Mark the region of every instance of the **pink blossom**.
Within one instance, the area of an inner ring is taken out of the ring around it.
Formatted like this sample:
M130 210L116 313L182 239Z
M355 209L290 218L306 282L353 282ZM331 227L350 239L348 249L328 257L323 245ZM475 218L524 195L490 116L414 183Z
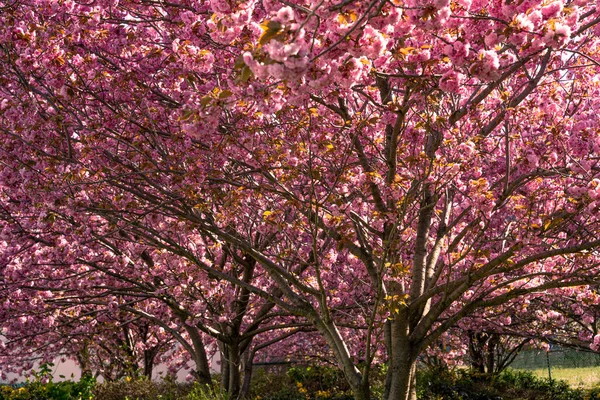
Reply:
M483 80L491 80L495 79L498 75L498 68L500 67L500 63L498 55L495 51L480 50L478 54L478 61L476 61L470 69L470 72L478 77Z
M284 24L294 20L295 18L294 10L290 7L289 6L285 6L280 9L277 13L276 17L274 20Z
M562 1L555 1L543 7L542 6L541 12L544 18L545 19L549 19L557 17L562 11L564 6L564 5Z
M439 85L442 90L453 93L458 93L460 90L461 83L463 76L459 73L454 70L451 70L447 72L440 78Z

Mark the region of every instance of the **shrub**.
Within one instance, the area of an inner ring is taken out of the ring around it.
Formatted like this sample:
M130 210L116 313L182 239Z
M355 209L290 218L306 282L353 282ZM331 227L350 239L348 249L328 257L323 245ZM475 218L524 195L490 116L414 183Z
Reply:
M418 399L423 400L512 400L584 400L594 398L591 393L587 393L579 389L572 389L566 382L541 378L537 378L531 372L507 370L497 375L481 374L466 370L451 370L440 368L421 371L417 375Z
M298 391L298 387L294 384L289 376L284 373L268 373L263 370L257 368L253 373L251 389L250 390L250 399L273 400L303 400L304 398L302 394Z
M353 399L350 389L342 373L339 369L325 366L303 366L299 367L292 367L284 374L268 374L263 370L258 369L254 372L250 396L251 399L271 400L348 400Z
M298 388L299 392L303 394L305 398L316 399L343 399L347 398L352 399L352 395L348 395L350 388L344 377L343 373L337 368L322 366L309 366L307 367L294 367L289 369L287 375Z
M197 383L194 383L190 391L182 400L229 400L229 397L226 392L223 392L217 384L212 389L207 387L206 385L202 385Z
M0 400L89 400L93 398L93 389L96 383L94 378L90 377L85 377L77 382L72 381L52 382L52 367L55 365L51 363L46 363L41 365L39 370L33 373L33 381L26 384L15 387L6 385L0 386Z
M109 382L105 382L101 384L97 384L93 392L93 396L94 400L178 400L184 398L192 389L192 385L187 383L179 383L171 379L166 379L159 382L149 380L145 378L131 380L124 380Z
M92 393L94 382L86 379L76 382L69 381L61 382L48 382L50 383L34 382L30 383L17 388L5 385L0 387L0 400L88 400L93 398Z

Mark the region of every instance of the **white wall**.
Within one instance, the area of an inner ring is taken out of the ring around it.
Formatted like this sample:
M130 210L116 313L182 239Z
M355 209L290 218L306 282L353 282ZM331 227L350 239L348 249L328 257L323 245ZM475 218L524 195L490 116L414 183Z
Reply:
M61 362L59 357L59 359L54 360L53 377L55 381L71 380L78 381L81 376L81 371L78 365L72 360L65 360L65 362ZM167 367L163 364L162 364L155 367L153 371L153 380L159 380L166 375ZM11 383L16 377L16 382L25 382L27 378L26 376L20 376L13 373L7 373L7 380L0 379L0 383ZM219 353L217 352L211 361L212 369L211 367L212 372L218 373L220 369L219 361L220 357ZM180 370L177 375L177 381L185 381L190 370ZM0 365L0 376L3 369L3 365ZM104 380L100 377L101 378L97 380L101 382ZM37 370L39 367L39 363L35 368Z

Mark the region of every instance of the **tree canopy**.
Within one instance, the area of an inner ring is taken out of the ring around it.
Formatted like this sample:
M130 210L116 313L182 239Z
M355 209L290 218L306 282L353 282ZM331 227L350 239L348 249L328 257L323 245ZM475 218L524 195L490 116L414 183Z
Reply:
M201 352L203 336L211 336L226 344L236 369L244 340L276 329L316 331L340 365L358 400L369 398L369 368L377 357L390 363L385 399L414 399L414 374L417 357L443 335L476 311L490 312L508 302L516 303L569 288L594 296L598 273L600 186L598 118L600 11L592 1L306 0L197 1L103 0L93 1L0 1L0 238L2 282L8 303L17 293L12 284L44 306L69 303L146 314L150 305L166 312L165 329L182 330L191 352ZM497 321L510 326L510 315Z

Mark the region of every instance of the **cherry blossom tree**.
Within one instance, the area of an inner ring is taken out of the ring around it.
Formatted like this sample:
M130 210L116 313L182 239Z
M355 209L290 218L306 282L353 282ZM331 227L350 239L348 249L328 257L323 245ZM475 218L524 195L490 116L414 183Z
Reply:
M286 321L287 314L277 310L274 303L267 302L227 282L221 283L176 254L163 254L137 242L120 229L116 239L107 235L90 238L103 230L98 225L92 230L88 224L85 236L59 229L66 222L58 216L43 224L44 229L23 230L23 226L30 224L28 213L4 215L5 223L13 222L9 245L5 249L6 261L0 270L4 279L2 287L5 300L0 318L5 326L5 335L11 338L12 351L4 356L15 365L25 355L18 349L26 342L32 356L51 358L66 351L76 355L84 371L99 370L106 379L116 379L124 375L136 375L139 369L149 376L159 350L171 350L158 340L156 332L150 336L149 323L160 329L162 341L169 337L187 351L185 361L192 360L195 365L195 377L205 383L211 383L207 347L216 349L215 340L220 344L223 388L235 397L240 390L242 373L246 371L246 382L251 378L251 354L278 342L272 337L257 348L250 348L255 336L286 328L307 328L306 321ZM240 277L247 284L258 279L254 275L254 262L224 251L218 259L212 258L211 262L220 265L222 276ZM176 369L182 366L180 360L174 363ZM57 247L62 263L57 263ZM283 333L282 338L289 337L292 332ZM271 295L279 296L275 287ZM25 364L32 366L28 357ZM67 228L75 223L71 219ZM104 327L108 321L112 327ZM116 318L122 322L111 322Z
M597 283L600 180L598 165L598 11L594 2L582 1L309 1L99 1L91 3L22 1L0 3L0 129L3 157L0 175L2 206L8 215L45 210L23 228L21 220L2 223L3 238L18 228L29 232L55 216L70 226L71 238L100 237L110 244L122 234L132 247L117 251L136 261L146 248L152 248L152 262L165 267L155 290L164 283L165 297L177 296L175 280L193 270L228 283L310 323L328 345L358 399L369 399L369 371L383 341L389 365L385 399L414 399L416 358L450 329L476 310L492 308L534 293ZM360 363L348 346L355 332L340 328L349 314L365 336ZM242 259L254 267L257 280L244 280L243 269L230 272ZM238 261L225 266L218 263L224 254ZM11 252L32 250L10 244ZM60 258L60 242L50 246ZM136 262L128 268L146 269Z

